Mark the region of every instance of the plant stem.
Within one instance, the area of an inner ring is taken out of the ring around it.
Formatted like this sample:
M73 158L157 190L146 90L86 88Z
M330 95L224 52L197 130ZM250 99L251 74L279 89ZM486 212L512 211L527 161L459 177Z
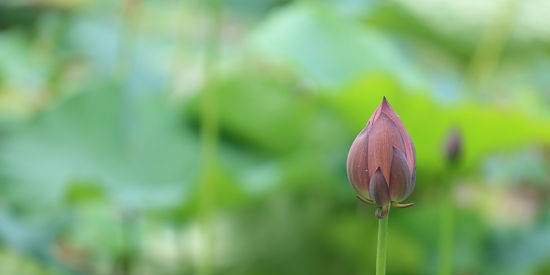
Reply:
M439 270L438 275L448 275L452 274L453 264L453 233L454 219L453 198L451 184L449 181L444 187L442 198L440 205L440 222L439 245L439 253L440 257Z
M389 217L387 215L385 218L379 219L378 234L377 250L376 265L376 275L386 275L386 265L387 243L387 235L388 221Z
M123 82L127 80L133 62L132 57L134 53L136 44L137 28L139 16L138 11L140 4L140 0L125 0L123 3L122 29L121 30L119 43L117 51L115 64L113 69L113 73L116 83L122 86Z
M470 67L467 73L467 79L470 80L471 90L478 92L483 91L489 79L494 72L505 45L510 35L513 24L519 10L518 6L521 4L521 0L508 0L502 4L502 7L495 14L486 29L472 58Z
M214 273L214 252L215 248L213 218L212 216L216 207L215 202L216 193L215 188L218 172L217 153L219 144L218 129L218 85L219 71L218 67L221 42L222 20L222 4L221 0L212 0L209 2L210 14L210 25L207 30L204 54L203 72L204 76L203 91L201 106L201 159L202 157L201 179L198 196L198 213L201 226L202 237L204 244L204 255L202 255L198 268L198 274L203 275L209 275Z

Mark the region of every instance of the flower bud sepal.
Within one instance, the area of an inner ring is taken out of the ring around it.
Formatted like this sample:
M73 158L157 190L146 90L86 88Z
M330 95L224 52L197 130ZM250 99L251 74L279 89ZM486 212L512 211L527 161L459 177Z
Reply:
M388 215L389 211L390 205L386 205L386 206L377 207L377 208L375 212L375 216L379 219L385 218ZM414 203L407 203L403 204L396 202L391 202L391 206L398 208L406 208L410 207L414 205ZM373 205L377 206L376 205L372 200L364 198L361 196L357 195L356 197L361 201L366 204Z
M407 203L403 204L396 202L391 202L392 206L398 208L407 208L414 205L414 203ZM364 198L358 195L355 197L361 201L366 204L372 205L376 205L372 200Z
M356 197L361 201L365 203L366 204L375 205L375 204L372 200L364 198L361 196L357 195Z
M390 208L390 204L387 204L387 205L379 207L375 210L375 217L378 219L383 219L387 217L389 213Z
M391 206L398 208L406 208L410 207L414 205L414 203L407 203L403 204L396 202L392 202Z

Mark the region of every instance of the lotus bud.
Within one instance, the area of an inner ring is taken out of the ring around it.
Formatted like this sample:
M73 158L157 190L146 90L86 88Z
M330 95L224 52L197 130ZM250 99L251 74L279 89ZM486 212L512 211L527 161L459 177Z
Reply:
M416 168L416 155L413 143L402 122L397 114L384 97L381 103L369 119L365 127L358 135L351 146L347 161L347 173L348 179L357 193L360 200L377 206L375 216L380 219L388 215L390 205L403 208L414 204L401 204L412 192L415 186Z
M453 128L450 132L446 140L445 148L445 156L448 162L448 163L452 165L457 163L459 161L462 154L462 136L460 130L457 128Z

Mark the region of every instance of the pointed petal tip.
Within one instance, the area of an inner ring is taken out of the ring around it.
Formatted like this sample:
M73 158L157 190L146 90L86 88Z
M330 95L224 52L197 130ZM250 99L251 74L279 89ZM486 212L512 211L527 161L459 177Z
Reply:
M379 107L382 110L380 111L388 114L392 117L392 121L393 120L399 116L397 114L385 96L384 96L381 103Z
M391 201L389 189L387 182L382 172L380 167L378 167L375 172L370 179L369 188L369 193L370 197L375 204L380 207L388 205Z
M399 152L402 151L398 149L400 148L398 148L394 145L392 145L392 149L393 153Z

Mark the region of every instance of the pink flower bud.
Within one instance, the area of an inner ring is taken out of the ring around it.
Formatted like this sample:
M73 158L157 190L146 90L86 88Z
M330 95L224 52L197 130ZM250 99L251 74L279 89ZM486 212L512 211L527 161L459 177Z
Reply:
M457 128L453 128L450 132L447 138L445 146L445 155L448 162L452 165L456 164L459 161L462 154L462 136L460 130Z
M350 149L347 161L347 174L350 182L358 194L358 198L365 202L371 203L379 207L376 212L377 218L384 218L388 213L390 204L397 207L407 207L413 204L399 204L412 193L415 184L416 170L416 160L414 145L402 122L397 114L384 98L367 123L365 128L357 136Z

